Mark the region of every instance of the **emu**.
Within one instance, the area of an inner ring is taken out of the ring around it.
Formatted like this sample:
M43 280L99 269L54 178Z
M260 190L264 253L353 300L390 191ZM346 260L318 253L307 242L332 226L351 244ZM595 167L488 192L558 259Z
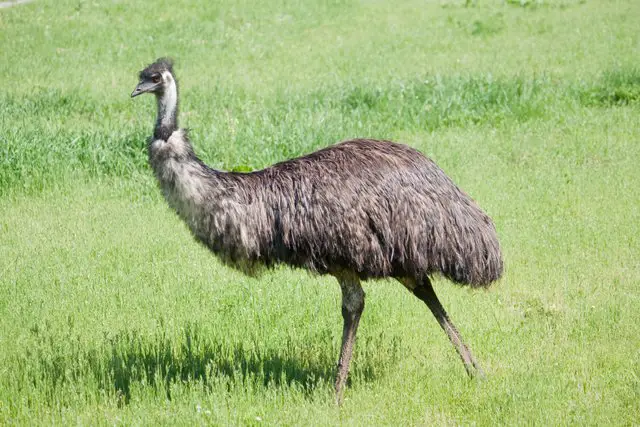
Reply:
M343 335L335 382L336 400L341 403L358 326L364 307L365 294L361 286L361 280L391 277L397 280L427 305L459 354L469 375L482 374L482 370L435 294L429 276L440 274L459 284L485 288L501 276L504 267L494 223L431 159L410 147L388 141L358 139L342 142L301 157L275 164L262 170L246 173L218 171L205 165L196 155L185 130L178 127L178 85L171 60L161 57L139 73L139 83L131 95L154 93L157 101L157 118L153 134L148 143L149 162L167 202L188 226L196 240L205 245L225 263L251 275L280 263L336 278L342 291Z

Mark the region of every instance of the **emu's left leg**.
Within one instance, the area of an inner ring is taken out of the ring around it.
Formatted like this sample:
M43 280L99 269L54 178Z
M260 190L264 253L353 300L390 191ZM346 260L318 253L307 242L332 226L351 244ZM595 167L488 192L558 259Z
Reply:
M466 344L464 342L461 335L449 317L436 295L432 285L429 279L426 277L418 282L413 279L400 279L401 283L410 290L413 294L427 305L457 351L465 366L466 371L470 377L474 377L476 372L481 378L485 376L483 371Z
M341 405L343 394L343 389L346 383L357 329L361 315L364 309L364 300L365 294L361 286L359 278L354 274L342 274L336 276L342 291L342 314L344 321L341 352L338 364L337 375L335 385L337 403Z

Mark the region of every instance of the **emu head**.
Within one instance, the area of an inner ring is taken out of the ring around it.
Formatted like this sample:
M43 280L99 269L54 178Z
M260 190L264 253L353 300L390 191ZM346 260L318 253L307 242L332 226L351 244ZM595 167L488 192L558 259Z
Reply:
M171 59L165 58L160 58L139 73L139 83L130 96L134 97L144 93L153 93L157 96L162 95L169 86L174 83L173 72L173 63Z

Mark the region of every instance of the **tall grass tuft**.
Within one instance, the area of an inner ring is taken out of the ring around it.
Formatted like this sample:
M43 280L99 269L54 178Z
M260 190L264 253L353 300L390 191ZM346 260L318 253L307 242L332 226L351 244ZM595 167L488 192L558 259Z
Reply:
M597 82L588 87L582 89L580 96L581 101L587 106L594 105L606 106L625 105L640 102L640 68L618 68L604 73Z

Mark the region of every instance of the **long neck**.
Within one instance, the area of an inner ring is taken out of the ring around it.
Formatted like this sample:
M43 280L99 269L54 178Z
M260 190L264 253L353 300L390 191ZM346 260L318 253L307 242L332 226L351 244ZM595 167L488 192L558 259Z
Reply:
M178 129L178 123L177 119L178 115L178 93L177 82L170 73L166 73L165 78L168 82L165 90L157 95L157 101L158 113L154 133L154 139L168 140L172 133Z
M217 178L223 173L209 168L197 157L189 140L185 130L178 129L177 119L178 113L178 92L177 83L171 74L167 73L164 77L166 83L164 91L157 94L158 114L153 138L149 142L148 148L149 162L168 202L178 213L185 220L189 219L193 209L203 203L207 195L215 194L221 184ZM188 221L192 229L196 226Z

